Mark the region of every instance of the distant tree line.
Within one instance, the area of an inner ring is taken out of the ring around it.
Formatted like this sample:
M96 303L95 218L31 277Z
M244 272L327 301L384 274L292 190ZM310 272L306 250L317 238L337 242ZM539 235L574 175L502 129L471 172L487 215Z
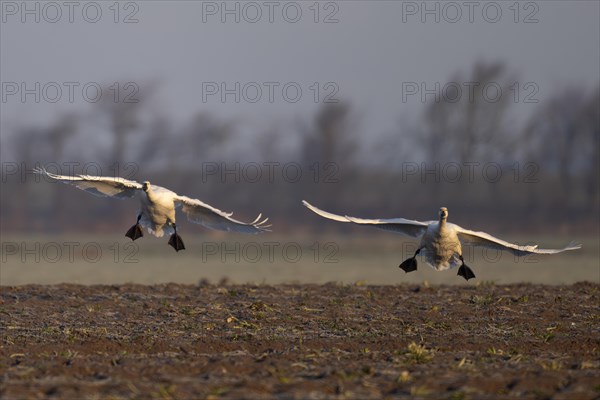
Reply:
M225 120L200 110L187 124L177 126L152 103L153 90L146 90L138 103L102 102L89 114L70 114L59 117L53 125L41 129L21 125L2 140L10 157L3 160L1 215L3 231L78 230L91 227L98 231L111 229L131 216L130 207L116 206L108 200L89 203L88 194L56 185L38 185L30 175L23 183L22 174L13 174L12 163L30 168L37 164L71 166L79 173L86 164L90 173L100 171L140 180L147 179L249 218L260 210L271 217L278 230L340 229L308 216L299 204L305 198L327 209L368 217L402 216L423 219L435 218L437 208L443 205L450 208L450 219L459 214L463 223L478 226L489 224L508 231L555 229L598 233L600 194L600 86L592 89L569 87L555 93L517 130L514 126L514 102L507 96L498 102L490 102L477 91L473 97L452 98L445 96L424 105L417 122L400 121L396 130L378 141L369 141L360 124L359 112L348 102L324 103L311 118L273 124L249 139L242 134L243 121ZM479 63L468 74L456 73L453 82L493 82L506 89L514 80L503 63Z

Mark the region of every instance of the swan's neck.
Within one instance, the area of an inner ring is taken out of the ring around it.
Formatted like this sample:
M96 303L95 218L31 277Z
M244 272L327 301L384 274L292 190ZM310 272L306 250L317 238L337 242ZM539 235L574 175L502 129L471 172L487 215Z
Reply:
M155 196L154 195L153 191L149 188L148 189L145 193L146 196L148 200L152 202L153 201Z

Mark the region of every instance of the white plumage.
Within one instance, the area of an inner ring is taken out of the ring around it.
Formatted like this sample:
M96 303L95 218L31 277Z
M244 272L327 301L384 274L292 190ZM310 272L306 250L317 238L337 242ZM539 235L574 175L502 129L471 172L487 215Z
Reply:
M580 249L581 245L573 243L561 249L539 249L537 245L529 246L523 246L507 242L484 232L479 232L466 229L454 224L447 222L448 210L443 206L439 211L439 219L435 221L427 221L423 222L401 218L387 219L364 219L333 214L322 210L303 200L304 205L315 213L325 218L341 222L351 222L356 224L373 226L382 229L399 233L413 237L421 237L419 247L414 256L403 263L399 266L407 272L416 270L416 254L422 254L429 265L438 270L444 270L455 267L460 266L458 274L468 280L476 276L464 263L462 256L462 244L508 251L518 256L530 254L556 254L564 251Z
M141 205L137 224L128 231L127 236L135 240L143 235L139 229L138 224L146 228L152 234L157 237L162 237L165 233L173 235L169 243L177 250L184 249L183 243L176 232L176 208L181 206L189 221L199 224L211 229L252 234L260 233L269 230L270 225L266 225L268 218L263 219L261 213L252 223L245 223L232 218L232 213L226 213L199 200L180 195L163 187L151 184L147 181L142 183L118 177L107 177L83 175L66 176L53 174L42 168L36 168L34 172L48 177L54 180L73 185L94 195L104 197L112 197L122 199L138 196Z

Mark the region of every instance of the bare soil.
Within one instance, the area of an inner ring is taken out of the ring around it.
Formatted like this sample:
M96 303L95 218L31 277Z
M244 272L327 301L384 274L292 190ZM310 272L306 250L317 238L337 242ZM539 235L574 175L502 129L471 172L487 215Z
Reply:
M582 283L566 286L480 284L464 287L413 285L383 286L341 285L229 285L224 282L220 284L183 285L179 284L94 286L71 285L2 287L0 298L0 395L4 398L348 398L439 398L458 399L515 398L596 399L600 397L600 283Z

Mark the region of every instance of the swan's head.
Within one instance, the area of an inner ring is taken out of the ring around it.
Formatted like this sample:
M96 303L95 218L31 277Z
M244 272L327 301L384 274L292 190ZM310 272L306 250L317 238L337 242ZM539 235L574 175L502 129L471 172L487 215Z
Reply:
M446 207L441 207L439 210L439 216L440 220L446 220L448 216L448 211Z
M148 181L144 181L142 184L142 189L144 192L148 192L150 188L150 182Z

